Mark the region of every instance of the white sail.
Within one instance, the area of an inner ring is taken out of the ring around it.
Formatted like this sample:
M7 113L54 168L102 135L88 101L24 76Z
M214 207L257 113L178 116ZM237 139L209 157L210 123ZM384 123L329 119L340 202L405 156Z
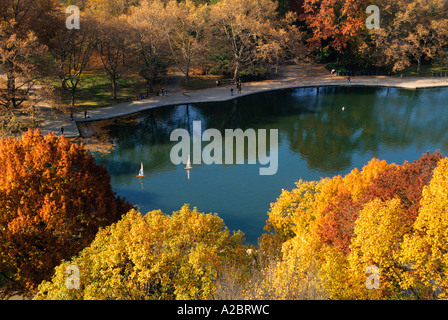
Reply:
M185 169L185 170L189 170L192 169L190 158L190 155L188 155L188 158L187 163Z
M138 176L141 177L143 177L144 176L143 163L141 163L141 168L140 168Z

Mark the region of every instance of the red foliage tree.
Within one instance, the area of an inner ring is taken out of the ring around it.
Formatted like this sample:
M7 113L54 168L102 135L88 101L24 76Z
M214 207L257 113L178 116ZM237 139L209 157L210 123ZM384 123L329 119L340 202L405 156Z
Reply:
M362 207L361 201L354 201L351 194L348 192L344 192L337 195L335 199L327 206L324 212L325 219L318 232L323 242L330 243L336 247L340 248L344 253L348 253L355 222Z
M417 217L420 206L420 201L422 197L422 191L424 186L428 185L431 179L438 162L443 158L443 154L439 152L432 154L428 152L412 163L406 162L396 170L391 172L380 173L377 177L367 189L363 198L361 201L365 203L379 197L383 201L387 201L397 197L401 200L403 207L409 218L414 222Z
M96 164L94 158L86 152L82 145L72 143L62 136L57 138L53 133L43 137L38 130L30 131L18 139L13 138L0 140L0 280L8 283L3 293L33 291L40 282L51 277L54 268L61 260L70 258L85 247L90 244L99 228L115 222L133 206L113 193L110 181L110 176L104 166Z
M386 201L396 198L400 199L404 214L411 223L417 218L424 186L428 185L432 177L433 172L436 167L438 162L443 158L443 154L436 152L433 155L428 152L420 158L412 163L406 162L401 166L397 166L395 169L379 172L377 176L367 187L365 192L356 202L348 191L338 193L325 209L323 222L319 230L319 234L323 241L339 248L345 253L350 252L350 245L355 223L363 206L367 203L375 199Z

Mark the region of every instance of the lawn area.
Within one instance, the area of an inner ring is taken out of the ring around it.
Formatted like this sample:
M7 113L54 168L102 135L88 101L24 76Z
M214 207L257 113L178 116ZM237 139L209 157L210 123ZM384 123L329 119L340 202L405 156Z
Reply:
M211 75L206 75L202 76L190 76L188 90L199 90L204 89L211 88L216 86L216 81L218 80L223 84L227 84L233 81L231 80L233 79L228 79L221 77L223 76ZM184 89L185 89L185 78L182 78L179 83L180 87Z
M113 105L135 99L137 94L146 92L146 88L144 80L138 76L128 76L118 80L118 85L117 100L113 100L111 85L107 77L101 69L94 69L83 72L82 76L76 96L76 104L77 108L89 110ZM223 77L211 75L193 76L190 77L188 90L199 90L214 87L217 79L223 84L231 82L231 79L224 79ZM68 105L70 104L70 93L61 89L60 81L56 76L52 76L41 79L40 84L45 86L54 87L63 98L63 102ZM185 79L183 77L179 79L179 86L185 90ZM157 84L153 90L158 90Z
M136 76L123 78L118 80L117 100L113 99L112 91L110 82L102 70L89 70L84 72L81 79L76 97L76 107L84 109L92 109L104 107L127 101L129 98L134 99L138 93L142 93L146 91L144 80L140 77ZM54 76L45 78L41 82L41 84L53 87L62 94L63 102L69 105L70 103L70 93L61 89L61 85L59 79Z
M397 72L396 76L401 76L402 73L404 75L402 76L413 77L429 77L433 76L433 73L444 73L446 72L448 76L448 67L436 64L428 65L422 65L420 74L417 73L417 66L416 64L409 67L402 71L398 72Z

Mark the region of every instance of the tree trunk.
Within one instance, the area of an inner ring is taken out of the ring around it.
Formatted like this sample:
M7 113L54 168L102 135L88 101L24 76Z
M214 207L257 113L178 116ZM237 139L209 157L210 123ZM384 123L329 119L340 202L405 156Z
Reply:
M240 65L238 61L237 60L234 72L234 81L237 82L238 80L239 73L239 69Z
M150 92L150 83L149 79L146 79L146 95L149 96Z
M7 74L7 89L8 103L8 107L11 111L12 110L16 108L16 92L15 77L10 75L11 74Z
M417 74L421 75L420 74L421 70L421 58L418 58L417 60L418 64L417 69Z
M59 79L61 80L61 87L64 91L68 89L67 84L66 86L66 82L64 78Z
M76 89L72 88L71 93L71 109L74 114L75 108L75 99Z
M112 80L112 87L113 99L116 100L117 100L117 82L116 77L113 77Z
M147 79L146 80L146 92L148 97L152 92L153 94L153 79L151 78Z
M190 67L190 63L188 60L186 67L186 71L185 84L185 88L188 89L189 85L189 73Z

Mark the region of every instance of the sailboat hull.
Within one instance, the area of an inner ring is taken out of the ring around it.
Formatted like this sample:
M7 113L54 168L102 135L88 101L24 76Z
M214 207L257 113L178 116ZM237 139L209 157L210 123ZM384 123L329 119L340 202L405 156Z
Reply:
M136 176L142 178L142 177L146 177L145 176L143 172L143 163L141 163L141 167L138 175Z

